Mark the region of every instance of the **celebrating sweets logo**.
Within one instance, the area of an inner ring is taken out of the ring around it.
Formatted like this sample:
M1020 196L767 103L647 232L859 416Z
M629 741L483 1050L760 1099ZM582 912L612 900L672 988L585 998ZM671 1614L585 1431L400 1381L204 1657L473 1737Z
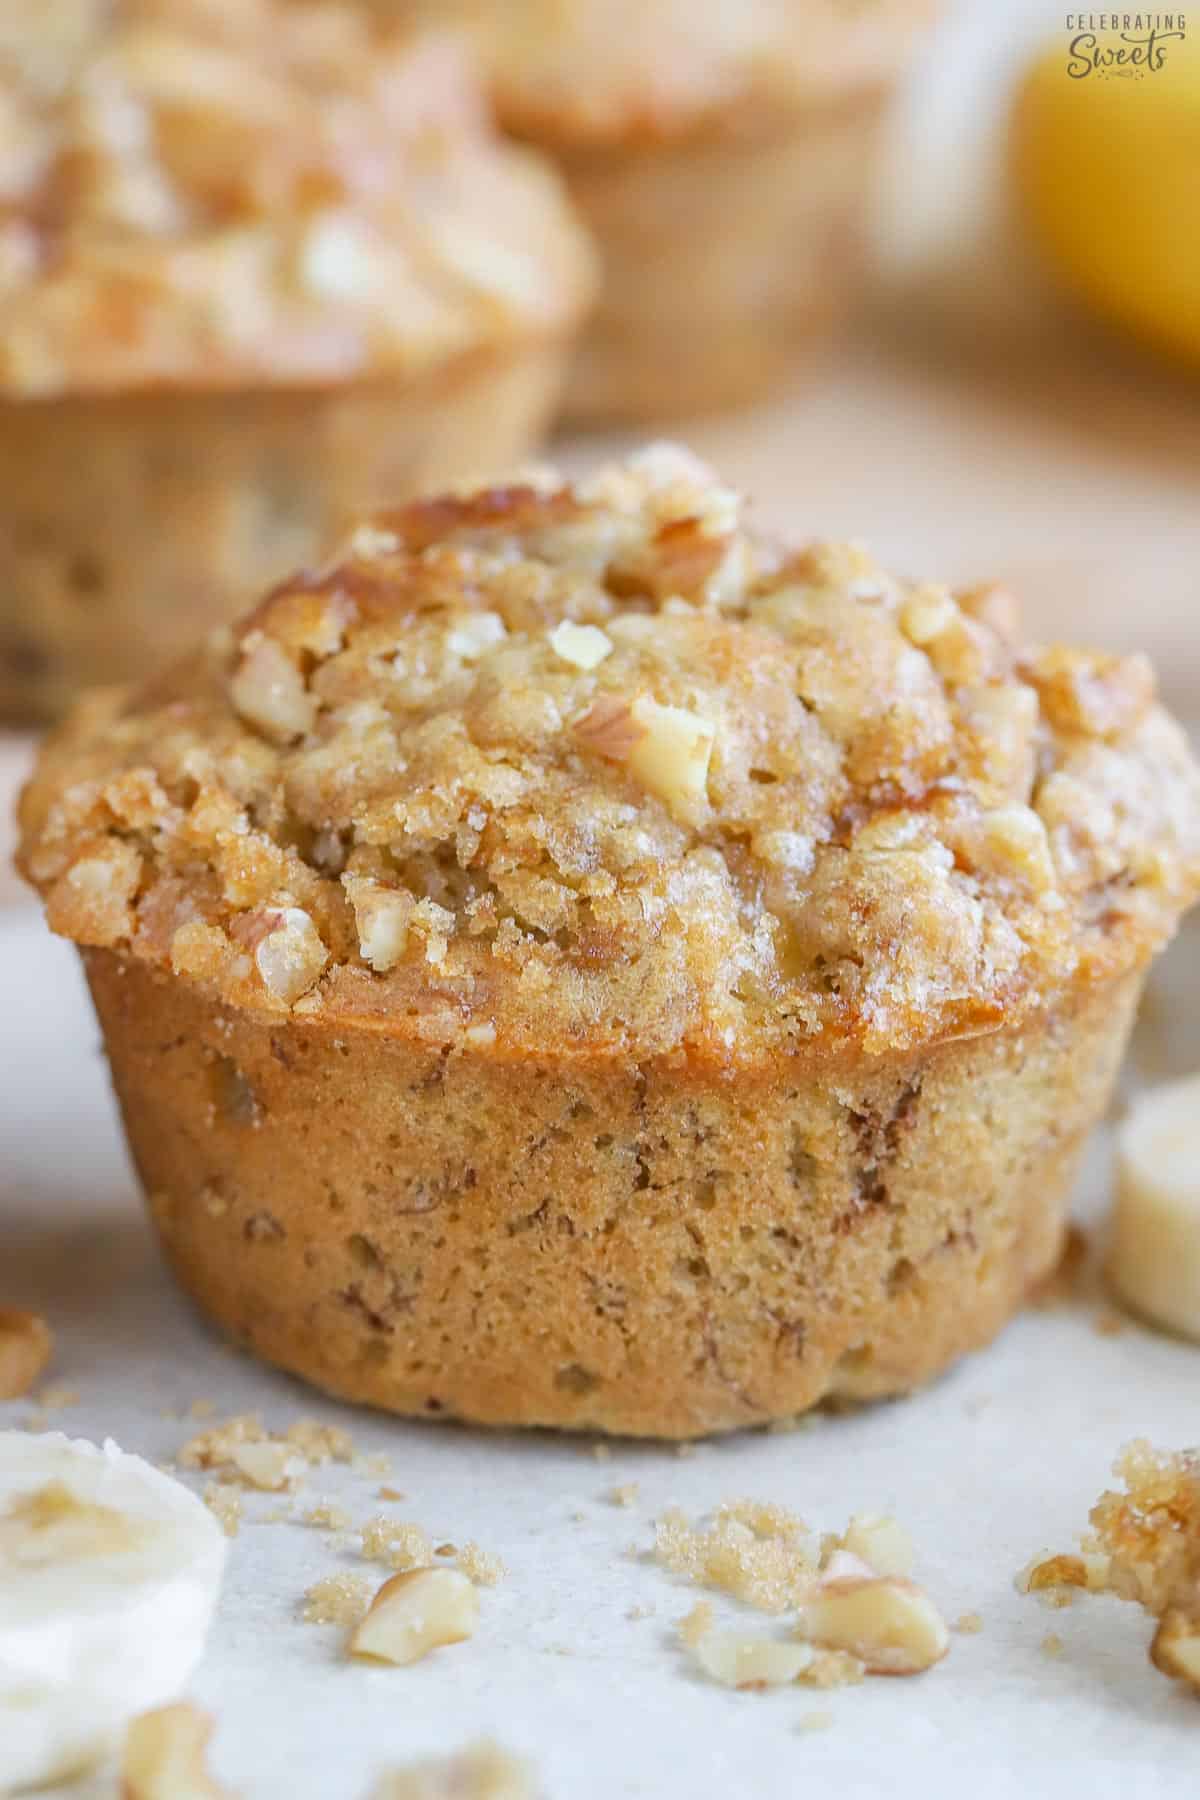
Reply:
M1173 47L1186 39L1186 14L1182 12L1076 12L1067 14L1067 30L1071 34L1068 49L1067 74L1078 81L1089 77L1139 79L1162 70Z

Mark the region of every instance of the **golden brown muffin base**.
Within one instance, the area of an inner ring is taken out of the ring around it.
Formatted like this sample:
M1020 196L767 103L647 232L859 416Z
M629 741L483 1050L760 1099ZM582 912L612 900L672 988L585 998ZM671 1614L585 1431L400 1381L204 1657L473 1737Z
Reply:
M886 96L883 91L805 113L786 132L640 144L623 151L554 151L573 199L601 249L602 297L587 326L568 384L566 412L581 423L651 420L739 405L767 394L804 347L820 340L849 309L863 261L862 220Z
M0 716L33 721L56 716L84 686L147 676L190 647L207 628L229 619L283 575L323 554L338 531L362 511L519 461L537 443L560 392L565 352L560 344L469 356L432 376L326 388L229 392L168 390L35 401L0 400Z
M83 952L133 1153L173 1269L198 1302L242 1345L337 1395L404 1413L683 1438L793 1415L829 1396L876 1397L910 1390L995 1334L1059 1255L1066 1199L1086 1134L1103 1112L1142 982L1140 971L1065 997L1019 1025L907 1055L868 1059L811 1048L752 1071L731 1072L662 1059L636 1066L595 1057L506 1060L486 1050L449 1054L357 1020L259 1015L208 1000L193 987L111 950Z

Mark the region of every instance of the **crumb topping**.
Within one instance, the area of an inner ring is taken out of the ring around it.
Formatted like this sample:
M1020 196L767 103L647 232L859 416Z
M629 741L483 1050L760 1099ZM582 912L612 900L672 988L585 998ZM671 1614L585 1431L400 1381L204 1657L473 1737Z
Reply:
M59 0L48 20L43 0L14 0L0 25L0 386L27 395L143 386L170 379L221 386L248 379L337 380L364 371L422 368L482 345L565 328L588 296L591 260L550 172L495 137L454 45L373 25L360 9L254 0L227 6L205 0Z
M731 1067L838 1040L873 1053L989 1031L1078 984L1122 973L1160 945L1200 889L1200 777L1180 730L1157 704L1146 659L1017 643L1004 595L896 580L853 544L781 549L745 528L740 500L686 453L658 446L573 487L548 478L419 502L360 529L335 565L282 584L240 627L139 695L93 698L49 744L23 800L21 867L44 892L53 929L154 963L240 1007L378 1025L460 1053L606 1056L677 1053ZM604 657L562 655L564 622L605 636Z
M427 19L450 20L467 31L489 75L501 118L514 130L567 145L672 137L700 129L761 133L787 119L800 106L848 92L869 91L888 79L918 27L934 14L927 0L873 0L872 6L848 8L837 0L739 0L736 5L690 0L486 0L409 0L408 9Z
M1172 1453L1155 1450L1146 1440L1136 1440L1125 1447L1114 1466L1125 1487L1104 1491L1089 1513L1091 1531L1083 1537L1079 1554L1057 1554L1036 1562L1017 1582L1026 1593L1069 1595L1078 1589L1110 1593L1139 1605L1158 1622L1149 1657L1159 1670L1200 1690L1200 1453L1194 1450Z

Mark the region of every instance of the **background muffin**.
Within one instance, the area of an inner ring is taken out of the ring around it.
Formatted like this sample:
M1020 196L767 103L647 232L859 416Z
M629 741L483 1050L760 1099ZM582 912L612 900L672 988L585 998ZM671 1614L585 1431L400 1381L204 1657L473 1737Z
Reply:
M66 0L51 8L23 0L0 21L0 710L33 716L59 708L79 684L148 669L319 549L333 527L365 505L507 462L532 444L558 394L564 345L591 290L591 259L551 173L493 137L453 49L372 26L354 11L256 0Z
M188 1288L242 1342L337 1392L403 1411L684 1436L790 1414L826 1396L901 1392L991 1336L1058 1255L1065 1196L1085 1134L1103 1109L1146 963L1200 887L1200 777L1142 659L1018 647L1006 595L898 582L850 547L779 551L745 532L737 499L681 453L654 451L580 486L518 486L417 503L361 529L337 569L283 586L238 628L133 702L94 700L48 746L23 804L23 868L45 893L50 924L82 945L132 1146L171 1260Z
M462 24L490 75L500 123L554 156L602 250L604 287L568 392L570 411L581 420L648 419L741 402L766 391L802 344L847 310L862 263L860 230L880 121L917 30L936 10L932 0L879 0L865 7L824 0L448 0L409 0L400 10ZM397 0L375 0L395 12Z

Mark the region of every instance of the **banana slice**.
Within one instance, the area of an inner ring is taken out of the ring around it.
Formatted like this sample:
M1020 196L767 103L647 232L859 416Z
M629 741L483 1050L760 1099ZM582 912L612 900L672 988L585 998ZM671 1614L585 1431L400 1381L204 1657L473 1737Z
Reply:
M103 1448L62 1435L0 1431L0 1794L75 1774L109 1750L132 1716L178 1696L201 1656L220 1588L227 1542L216 1521L199 1500L179 1483L108 1441Z
M1153 1089L1136 1102L1118 1134L1118 1183L1109 1271L1114 1286L1131 1307L1154 1322L1200 1341L1200 1074Z

